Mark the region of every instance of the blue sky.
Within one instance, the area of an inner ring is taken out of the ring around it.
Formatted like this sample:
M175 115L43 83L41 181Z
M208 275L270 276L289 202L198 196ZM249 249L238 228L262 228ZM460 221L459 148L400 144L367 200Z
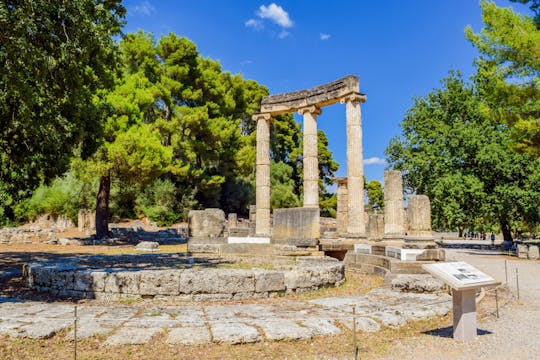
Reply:
M357 75L360 79L360 91L367 95L367 102L362 105L364 165L366 179L382 181L385 167L384 151L390 139L400 133L399 123L415 97L424 95L436 88L451 69L461 71L467 78L474 72L473 61L478 53L464 37L464 27L470 24L477 33L482 27L479 2L475 0L356 1L259 1L237 0L233 1L203 0L153 1L132 0L123 2L127 10L125 33L141 29L154 34L156 38L171 32L187 37L195 43L202 55L220 61L224 70L241 74L268 87L271 94L275 94L308 88L334 80L349 74ZM318 128L324 130L329 140L329 147L340 167L336 175L346 176L345 106L340 104L324 108L318 119ZM517 11L528 13L527 6L500 0L495 2L500 6L511 6ZM296 120L301 122L301 116L295 115Z

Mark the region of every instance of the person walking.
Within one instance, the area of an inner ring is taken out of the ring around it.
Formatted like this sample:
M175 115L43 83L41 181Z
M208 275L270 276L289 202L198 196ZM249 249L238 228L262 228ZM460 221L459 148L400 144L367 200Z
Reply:
M495 238L495 234L492 232L490 236L491 240L492 247L494 244Z

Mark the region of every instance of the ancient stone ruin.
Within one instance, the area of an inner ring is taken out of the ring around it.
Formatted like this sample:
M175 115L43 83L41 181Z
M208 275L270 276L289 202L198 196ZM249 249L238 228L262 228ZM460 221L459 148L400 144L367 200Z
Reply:
M430 199L423 195L409 195L407 209L404 209L403 182L400 171L386 171L384 177L385 214L367 214L364 209L364 194L361 103L366 101L366 96L359 92L359 77L350 75L343 78L311 89L263 97L259 114L252 115L256 124L257 151L256 162L256 206L250 209L250 219L243 232L239 232L237 214L230 214L228 223L224 213L213 216L217 209L190 212L190 238L188 244L188 251L207 253L298 255L330 255L343 260L347 251L362 249L363 254L395 257L401 260L444 260L444 252L437 249L431 231ZM270 124L274 115L296 112L303 116L303 176L303 207L270 210ZM347 143L347 177L337 178L337 214L333 230L322 223L319 209L317 135L317 116L321 114L322 108L337 103L345 104Z

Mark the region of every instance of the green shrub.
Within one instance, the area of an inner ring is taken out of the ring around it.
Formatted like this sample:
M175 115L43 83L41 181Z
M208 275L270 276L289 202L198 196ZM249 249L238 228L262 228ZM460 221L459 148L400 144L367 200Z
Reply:
M139 193L135 201L137 213L145 216L154 221L160 226L168 226L182 219L187 218L187 210L197 205L192 192L180 195L176 185L171 181L167 179L158 179Z
M39 215L47 213L53 216L65 216L76 222L79 209L81 208L81 204L83 189L83 182L75 177L69 171L64 177L55 179L50 185L42 184L36 189L31 197L16 204L14 210L16 219L20 221L26 221L34 219Z

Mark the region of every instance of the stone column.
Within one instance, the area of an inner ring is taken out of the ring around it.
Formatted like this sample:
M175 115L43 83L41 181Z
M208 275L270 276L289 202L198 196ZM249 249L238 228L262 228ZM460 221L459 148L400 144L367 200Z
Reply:
M404 235L403 189L402 175L400 171L384 171L384 203L385 207L384 218L384 239L394 239L399 240L403 239Z
M266 113L253 115L253 119L257 121L256 140L257 147L256 160L256 224L255 235L260 236L269 236L271 227L270 220L270 125L271 115Z
M413 195L408 197L407 215L408 233L405 239L405 247L412 248L435 248L434 238L432 234L431 223L431 219L430 200L428 196L424 195Z
M338 236L345 236L347 233L347 220L348 202L347 177L341 177L334 180L337 185L337 200L336 223L336 229Z
M365 237L364 200L363 158L362 141L361 112L360 103L365 101L365 96L357 93L354 93L342 99L341 102L346 104L347 151L347 169L348 191L348 236L353 237Z
M298 113L304 116L303 125L303 171L304 177L303 181L304 193L303 207L312 208L319 208L319 180L318 157L318 141L316 117L321 113L320 109L315 106L310 106L298 110Z

